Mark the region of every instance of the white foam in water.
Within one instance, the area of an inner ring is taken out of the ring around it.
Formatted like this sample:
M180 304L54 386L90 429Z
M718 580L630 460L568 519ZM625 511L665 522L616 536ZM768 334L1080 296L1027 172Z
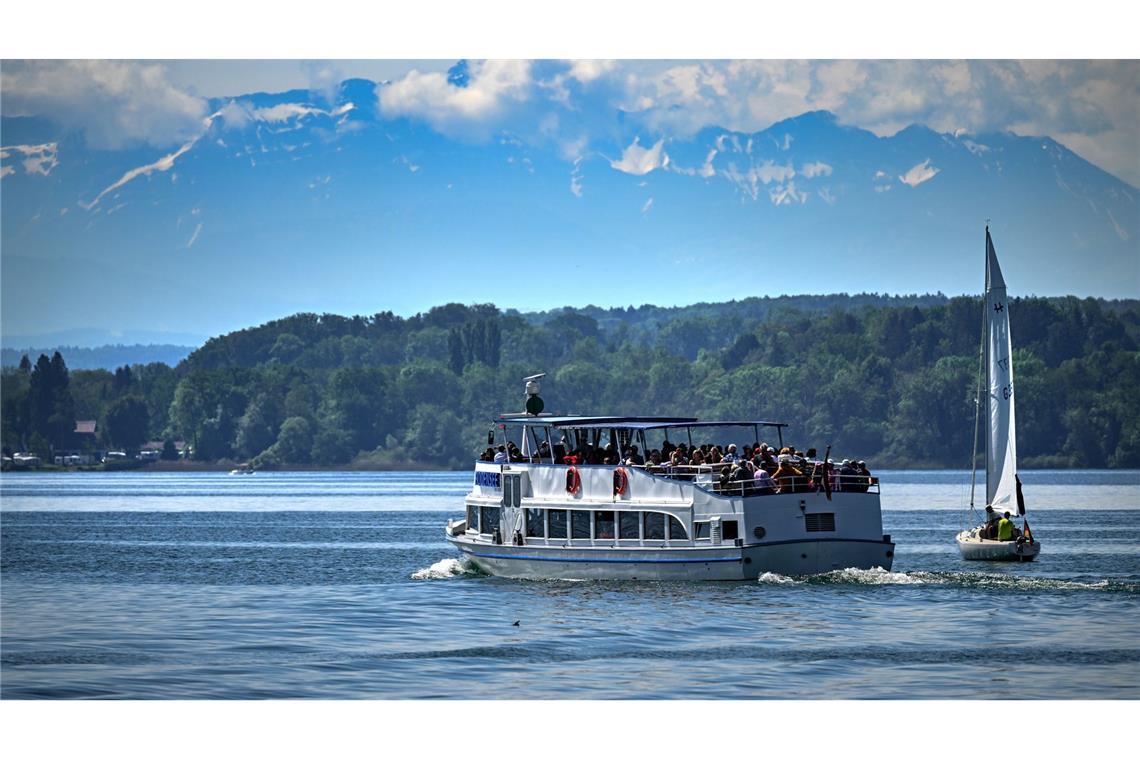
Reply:
M922 584L926 582L921 578L901 572L892 572L879 567L868 569L847 568L826 573L824 577L843 582L871 585L896 585Z
M411 575L412 579L418 580L445 579L462 575L467 574L468 571L460 560L455 558L446 558L435 563L428 568L418 570Z
M758 583L768 583L780 585L789 585L802 583L802 581L776 573L769 572L765 572L758 577Z

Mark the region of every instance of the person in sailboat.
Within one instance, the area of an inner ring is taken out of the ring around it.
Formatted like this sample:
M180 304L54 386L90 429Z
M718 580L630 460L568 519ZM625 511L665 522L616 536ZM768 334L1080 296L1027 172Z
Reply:
M996 540L997 536L997 528L998 516L991 505L987 505L985 509L985 524L982 530L980 537L984 539Z
M1013 535L1014 525L1010 518L1010 512L1006 511L1003 516L998 522L997 529L997 540L1002 541L1009 541L1013 540Z

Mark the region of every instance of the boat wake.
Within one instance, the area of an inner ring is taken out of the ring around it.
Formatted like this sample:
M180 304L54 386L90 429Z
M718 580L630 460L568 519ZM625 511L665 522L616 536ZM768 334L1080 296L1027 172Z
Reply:
M1018 591L1032 591L1083 590L1130 593L1140 593L1140 583L1129 580L1089 579L1068 579L1026 576L1010 574L970 572L930 572L926 571L894 572L875 567L870 569L848 568L810 576L786 576L774 573L764 573L757 578L760 584L781 585L921 585L940 588L973 588Z
M433 564L429 567L418 570L411 575L412 580L438 580L470 575L476 575L480 574L478 570L465 564L462 560L454 558L446 558Z
M775 573L767 572L758 577L758 583L781 585L809 584L814 585L906 585L923 584L928 581L921 577L924 573L915 573L891 572L879 567L868 569L848 568L810 576L787 576Z
M763 584L786 585L802 584L805 580L782 575L777 573L765 572L758 577L758 582Z

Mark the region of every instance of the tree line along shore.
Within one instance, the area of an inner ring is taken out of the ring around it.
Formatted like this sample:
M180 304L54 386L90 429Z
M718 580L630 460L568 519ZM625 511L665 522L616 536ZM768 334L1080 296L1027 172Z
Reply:
M543 370L548 411L579 414L675 415L725 419L761 419L791 423L786 435L796 446L826 448L865 460L876 468L969 468L979 368L980 299L968 297L860 295L765 298L673 308L562 309L526 314L484 305L447 304L405 319L386 312L368 316L300 314L212 339L174 367L155 362L102 370L69 370L63 354L29 356L2 371L0 433L7 467L14 454L33 454L49 465L60 452L117 452L150 469L223 469L239 461L263 469L467 469L483 448L495 414L522 411L521 377ZM1140 301L1029 297L1012 301L1019 459L1026 468L1137 468L1140 460ZM155 447L152 464L132 459L146 444Z

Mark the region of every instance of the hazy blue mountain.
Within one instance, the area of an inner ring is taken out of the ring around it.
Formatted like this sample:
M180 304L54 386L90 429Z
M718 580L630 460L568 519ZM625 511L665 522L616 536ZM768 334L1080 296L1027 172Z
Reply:
M160 344L110 345L91 347L58 344L50 347L0 348L0 366L9 367L18 365L22 356L28 356L33 365L40 354L51 357L54 352L59 351L70 369L103 369L112 370L119 367L158 362L174 367L195 350L194 346L165 345Z
M66 346L84 348L155 346L164 346L178 348L188 347L192 348L205 342L209 336L192 333L156 330L130 330L118 332L92 328L76 328L72 329L32 334L15 334L5 333L2 341L4 348L15 350L30 346Z
M1044 136L942 134L917 124L887 138L841 124L828 112L810 112L749 135L711 127L685 139L626 133L618 123L610 144L592 144L574 161L560 145L501 133L488 140L444 137L420 122L380 118L375 83L351 79L330 99L317 92L258 93L213 103L215 116L198 140L161 150L142 145L114 151L88 149L82 138L41 119L3 118L3 146L50 146L35 154L8 153L3 181L3 328L6 338L83 324L101 329L220 333L301 311L371 314L389 308L406 315L443 301L494 302L536 312L566 305L659 303L663 285L686 281L687 303L766 295L828 292L957 293L981 290L983 224L991 217L1006 275L1017 294L1136 296L1140 225L1137 190Z

